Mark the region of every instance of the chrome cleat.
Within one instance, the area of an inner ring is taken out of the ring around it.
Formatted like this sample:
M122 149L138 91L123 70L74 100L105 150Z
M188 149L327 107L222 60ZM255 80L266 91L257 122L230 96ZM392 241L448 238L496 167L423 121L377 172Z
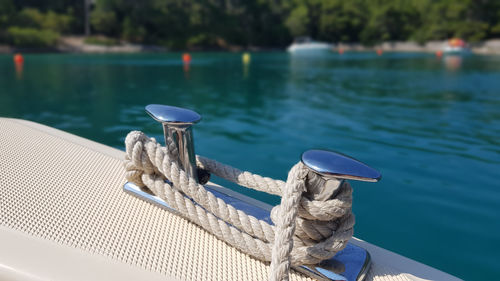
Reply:
M340 153L324 150L308 150L302 154L301 160L304 165L314 172L324 177L331 177L339 179L346 179L371 182L376 182L381 179L381 175L378 171L355 159Z
M270 215L272 206L223 187L208 183L209 173L203 170L197 170L193 139L192 125L200 121L202 117L196 112L186 109L170 106L152 104L146 107L146 111L150 116L163 125L165 141L165 145L169 147L169 151L188 175L198 180L209 191L215 196L233 207L268 223L273 224ZM327 184L314 195L316 200L328 200L330 192L323 192L330 189L334 189L346 179L374 182L380 180L382 174L357 160L339 153L323 150L310 150L303 153L301 159L302 163L314 173L319 174L325 181L330 181L331 185ZM335 256L316 265L309 265L295 266L292 268L318 280L338 280L359 281L363 280L369 270L371 261L369 253L364 249L349 242L343 250L338 252ZM126 192L178 214L178 210L174 209L161 199L150 192L128 181L123 187Z
M378 171L355 159L339 153L325 150L308 150L302 154L301 161L308 169L324 178L328 183L324 185L324 190L319 191L314 199L322 201L330 199L328 198L320 198L322 193L328 195L347 179L372 182L376 182L381 179L381 175ZM344 249L336 254L333 258L324 261L317 265L294 267L298 271L315 276L319 280L354 280L359 281L364 279L370 267L371 259L369 254L366 250L349 242Z
M197 181L204 183L208 182L209 174L205 171L197 171L196 164L196 157L194 147L194 143L192 125L201 121L201 116L192 110L171 106L155 104L149 104L145 109L148 114L154 119L163 125L165 144L173 155L177 159L177 163L184 169L188 176L193 178Z

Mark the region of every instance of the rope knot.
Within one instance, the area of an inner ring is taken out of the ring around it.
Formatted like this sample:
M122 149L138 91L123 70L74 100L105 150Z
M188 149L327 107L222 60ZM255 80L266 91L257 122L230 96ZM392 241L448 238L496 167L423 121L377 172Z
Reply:
M295 245L292 254L292 265L295 261L293 255L300 256L302 264L316 264L322 260L331 258L339 251L343 249L353 234L354 218L352 214L352 187L345 181L332 178L325 178L309 170L299 162L290 172L285 189L291 180L296 179L304 187L297 189L303 191L297 203L297 216L295 219L295 231L293 239ZM284 213L289 211L281 211L284 205L284 201L286 190L283 191L281 204L273 208L271 215L271 219L279 229L279 222L283 220ZM295 168L300 165L300 175Z
M228 204L187 175L172 156L172 148L161 147L155 140L138 131L131 131L125 139L126 151L125 164L127 180L141 187L146 187L185 217L236 248L258 259L271 262L271 280L286 280L291 265L315 264L330 258L345 247L353 232L354 218L351 212L352 200L352 189L348 183L337 179L326 179L311 171L300 162L292 167L285 182L242 171L207 158L196 156L197 168L206 170L215 175L249 188L281 196L281 204L272 209L271 216L274 225L258 219Z

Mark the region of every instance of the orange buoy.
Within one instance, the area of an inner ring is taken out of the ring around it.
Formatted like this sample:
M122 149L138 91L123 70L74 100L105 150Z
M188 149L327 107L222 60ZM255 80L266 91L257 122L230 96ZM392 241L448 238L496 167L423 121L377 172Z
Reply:
M344 49L343 48L339 48L338 51L338 52L341 56L344 52Z
M16 64L20 64L24 62L24 59L22 55L18 53L16 54L15 54L13 59Z
M190 54L189 53L185 53L182 55L182 59L184 63L190 63L192 59Z
M377 49L376 52L378 56L381 56L383 53L382 49Z
M439 50L437 51L436 51L435 55L437 56L435 57L439 57L437 58L442 57L443 53L443 51Z
M448 41L448 45L452 47L462 47L462 48L466 47L466 43L463 39L457 38L453 38Z

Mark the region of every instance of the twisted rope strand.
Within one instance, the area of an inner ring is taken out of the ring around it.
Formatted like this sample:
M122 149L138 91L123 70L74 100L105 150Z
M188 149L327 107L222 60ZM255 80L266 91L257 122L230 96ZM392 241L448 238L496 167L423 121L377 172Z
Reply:
M154 138L149 138L141 132L131 131L125 140L126 150L125 170L127 180L141 187L146 187L185 217L239 250L263 261L271 261L270 280L288 280L288 273L291 265L312 265L332 257L346 246L353 233L354 217L351 212L352 200L352 189L347 182L335 180L326 180L316 174L311 172L300 162L291 169L286 182L264 177L234 168L204 157L197 156L197 165L213 174L249 188L281 196L281 204L273 208L271 212L272 225L236 209L211 193L205 187L189 177L173 158L175 148L162 147Z

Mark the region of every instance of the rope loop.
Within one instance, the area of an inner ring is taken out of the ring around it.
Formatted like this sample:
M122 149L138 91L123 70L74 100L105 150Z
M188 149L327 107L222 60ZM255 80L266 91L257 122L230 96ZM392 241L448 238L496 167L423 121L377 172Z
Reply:
M127 136L125 142L126 149L125 166L127 180L141 187L146 187L185 217L229 244L259 260L271 262L270 280L287 280L290 266L316 264L331 257L344 248L353 234L354 218L352 211L352 189L346 181L334 179L326 179L311 171L300 162L294 165L290 171L286 182L252 174L201 156L196 156L197 168L206 170L215 175L251 189L281 196L281 203L272 209L271 216L274 225L258 219L226 203L190 177L185 172L172 157L175 153L170 149L162 146L155 140L138 131L132 131Z

